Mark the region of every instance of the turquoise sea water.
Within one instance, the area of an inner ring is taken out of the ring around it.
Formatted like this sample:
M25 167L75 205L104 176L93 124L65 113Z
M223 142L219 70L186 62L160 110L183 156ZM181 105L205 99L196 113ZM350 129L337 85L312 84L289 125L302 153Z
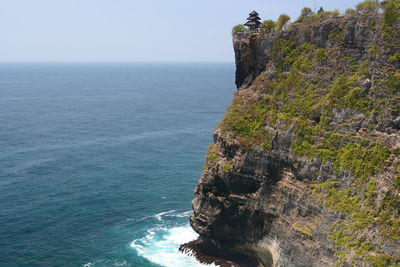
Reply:
M200 175L207 145L211 140L212 131L224 113L234 92L234 65L227 63L181 63L101 64L5 63L0 65L0 266L97 266L201 266L190 258L180 254L177 249L181 243L189 241L197 237L188 224L194 187Z

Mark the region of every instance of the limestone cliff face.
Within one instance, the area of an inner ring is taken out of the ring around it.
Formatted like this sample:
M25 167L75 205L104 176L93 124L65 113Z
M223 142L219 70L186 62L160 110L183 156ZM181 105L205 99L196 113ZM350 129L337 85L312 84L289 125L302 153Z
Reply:
M327 18L317 18L312 21L292 25L288 30L272 33L254 33L234 38L237 68L236 83L239 89L231 106L214 134L214 144L209 146L206 162L193 199L194 214L190 221L193 228L204 239L223 249L250 249L262 264L269 265L266 254L271 254L275 266L400 266L400 260L400 97L400 34L399 19L390 20L387 9L385 14L374 14Z
M238 88L242 87L246 87L264 70L266 65L271 62L272 58L274 45L277 40L286 40L291 41L293 45L298 46L307 43L313 44L318 48L336 48L341 49L341 56L351 56L354 60L359 61L366 60L369 56L368 51L373 43L377 43L379 37L379 31L372 28L377 26L370 23L382 23L382 15L368 16L356 16L337 18L328 18L313 24L300 23L292 26L289 30L268 34L261 34L257 33L251 34L246 34L242 37L233 39L237 67L236 76L236 84ZM388 59L387 56L393 54L393 50L383 51L385 55L375 58L375 60L383 61Z

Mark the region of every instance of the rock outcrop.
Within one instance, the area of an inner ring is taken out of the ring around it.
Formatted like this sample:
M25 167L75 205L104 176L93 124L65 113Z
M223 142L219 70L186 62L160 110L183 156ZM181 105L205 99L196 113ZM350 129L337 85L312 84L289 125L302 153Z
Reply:
M214 144L209 146L206 162L196 190L193 205L194 213L190 220L192 227L201 236L197 243L211 244L217 258L235 261L224 253L218 255L217 250L229 251L233 254L240 252L258 262L248 266L331 266L400 266L400 65L399 20L388 20L389 5L385 14L373 14L326 18L320 16L308 21L292 25L288 30L271 33L254 33L234 38L237 69L236 82L239 89L229 109L214 134ZM187 249L196 252L196 243L192 243ZM243 262L237 266L247 266Z

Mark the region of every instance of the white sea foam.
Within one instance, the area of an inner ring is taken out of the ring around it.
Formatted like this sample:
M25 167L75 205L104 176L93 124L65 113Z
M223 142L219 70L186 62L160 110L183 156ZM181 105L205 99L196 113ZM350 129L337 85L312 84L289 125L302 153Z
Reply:
M107 259L102 259L94 262L90 262L83 265L83 267L87 267L104 266L113 266L118 267L127 266L127 261L123 260Z
M169 210L171 211L162 212L155 215L154 216L154 217L157 221L164 222L164 217L176 217L180 218L189 217L192 213L192 211L185 211Z
M192 211L191 210L187 211L177 210L171 210L169 211L163 212L150 216L146 216L139 218L129 218L125 219L124 223L129 223L140 222L148 219L151 218L155 219L157 222L164 223L166 222L166 220L174 217L177 218L183 218L187 217L188 219L192 213Z
M135 249L139 255L154 263L167 267L189 267L212 266L216 265L206 265L198 263L193 257L182 253L178 250L180 245L191 241L197 239L198 236L189 225L170 228L166 228L158 227L160 228L149 229L145 237L135 240L131 243L131 247ZM163 213L162 215L173 213L171 210L169 213Z
M154 216L158 221L162 222L163 220L163 216L169 215L172 214L172 215L177 211L175 210L169 210L171 211L162 212L155 215Z
M181 213L176 214L175 216L178 217L188 217L193 213L190 209L190 211L186 211Z

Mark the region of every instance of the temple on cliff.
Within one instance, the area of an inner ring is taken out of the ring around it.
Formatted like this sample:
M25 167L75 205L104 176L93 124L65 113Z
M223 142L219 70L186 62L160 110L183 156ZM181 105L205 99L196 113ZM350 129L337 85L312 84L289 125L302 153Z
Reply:
M261 24L260 20L261 20L258 13L254 10L248 15L251 15L247 18L248 22L247 21L244 25L250 28L250 30L258 30Z

